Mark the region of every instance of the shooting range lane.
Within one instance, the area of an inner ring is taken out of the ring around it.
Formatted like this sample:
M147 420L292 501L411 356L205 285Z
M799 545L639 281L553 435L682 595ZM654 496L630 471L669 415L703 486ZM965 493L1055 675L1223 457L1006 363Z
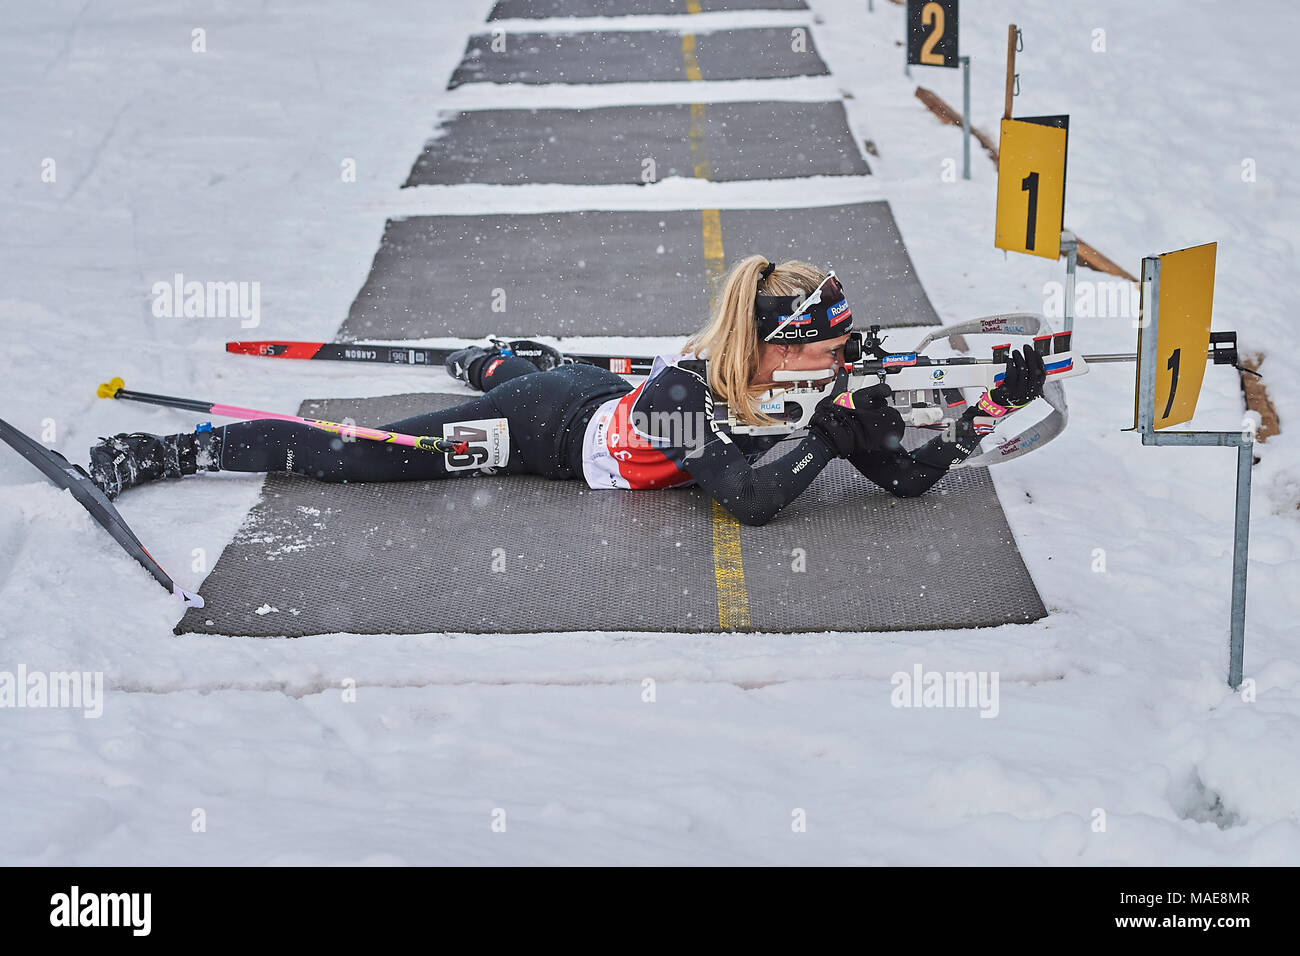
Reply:
M834 461L787 510L763 528L741 526L699 491L595 491L579 481L480 476L432 482L331 485L283 475L267 476L262 499L202 586L209 606L188 612L176 631L257 636L335 633L493 633L589 630L668 632L852 632L975 627L1036 620L1047 614L1015 544L986 469L953 471L922 498L898 499L866 480L844 461ZM701 325L726 265L750 253L833 266L846 283L858 327L938 324L886 201L811 208L606 211L416 217L389 221L368 278L338 335L343 340L510 335L686 335ZM780 186L795 202L816 197L797 177L869 174L839 104L754 102L551 110L503 109L444 114L445 128L422 152L407 183L640 183L646 156L656 160L655 178L790 179ZM375 424L464 401L466 396L410 395L303 403L302 415ZM592 74L589 49L563 42L489 68L558 77ZM657 38L645 66L699 79L734 67L709 61L734 47L681 41L676 65L662 58ZM651 12L645 3L583 3L528 4L527 14L583 15ZM909 431L905 442L913 448L934 433ZM711 7L664 1L664 12ZM498 5L498 16L524 15L514 3ZM774 110L783 115L780 137L771 135Z
M543 84L707 80L757 79L825 75L829 72L814 47L810 30L803 30L802 49L795 50L791 28L759 28L699 33L693 40L700 76L690 76L682 54L683 34L669 31L643 31L509 34L499 50L493 50L494 38L490 33L470 37L464 57L449 83L449 88L475 82Z
M188 610L176 633L295 637L340 632L369 634L502 633L598 630L700 633L719 630L711 504L699 490L635 491L588 489L584 482L481 476L412 483L328 484L286 475L268 476L262 497L202 585L208 607ZM1046 614L1016 548L985 470L954 472L923 498L897 499L866 481L845 462L836 461L790 508L766 527L742 527L740 538L750 625L736 630L785 632L898 630L980 626L1037 620ZM460 403L465 396L409 394L379 398L304 402L298 414L335 421L382 422ZM792 572L793 549L806 552L807 572ZM909 446L930 437L909 432Z
M499 0L489 16L489 20L520 18L583 17L606 16L687 14L701 12L752 10L808 10L803 0Z
M710 181L762 180L827 175L869 175L849 128L841 102L765 102L710 103L703 109L687 104L605 107L588 109L514 109L440 112L440 134L426 143L404 186L482 183L636 184L695 175L696 160L691 145L694 127L698 127L711 163ZM646 179L649 161L654 162L651 179ZM778 137L774 117L780 117Z
M487 335L688 335L705 322L709 289L700 210L661 212L578 212L518 215L416 217L389 221L368 277L337 336L340 341L395 340L453 336L475 338ZM795 257L835 267L849 293L856 325L911 326L938 324L937 317L917 277L887 201L807 209L719 210L722 244L733 258L756 252L782 260Z

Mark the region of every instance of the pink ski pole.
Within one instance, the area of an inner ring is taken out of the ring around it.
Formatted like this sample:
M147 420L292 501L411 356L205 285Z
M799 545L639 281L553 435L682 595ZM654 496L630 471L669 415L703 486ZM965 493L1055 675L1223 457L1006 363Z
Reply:
M97 394L99 398L110 398L183 409L240 419L266 419L300 423L348 438L358 438L412 447L425 452L445 454L466 454L468 442L459 442L432 436L416 436L359 426L344 424L197 400L145 393L126 389L123 380L119 377L98 385Z

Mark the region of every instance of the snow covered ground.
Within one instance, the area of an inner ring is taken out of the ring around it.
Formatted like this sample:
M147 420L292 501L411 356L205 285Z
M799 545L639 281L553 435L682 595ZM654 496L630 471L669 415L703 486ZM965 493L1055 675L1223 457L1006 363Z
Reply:
M1051 448L993 470L999 497L1051 616L1033 625L930 633L694 637L614 634L370 637L343 634L292 641L171 636L180 610L73 505L16 456L0 449L0 670L104 672L103 716L66 709L0 709L0 862L15 864L513 863L721 863L1294 864L1300 861L1300 450L1300 387L1282 368L1295 306L1297 191L1285 170L1300 144L1291 116L1292 69L1273 39L1300 28L1300 12L1286 3L990 3L963 9L962 52L973 56L974 124L997 134L1006 23L1025 30L1017 114L1071 113L1067 226L1135 273L1141 256L1218 240L1215 325L1271 356L1263 368L1285 432L1257 449L1245 663L1256 694L1249 702L1225 687L1235 454L1222 449L1144 448L1131 433L1133 367L1101 366L1071 385L1071 427ZM168 319L151 314L151 287L174 277L261 283L259 337L330 338L363 281L388 216L414 213L812 204L888 198L929 295L944 321L1043 306L1045 284L1063 279L1063 264L1000 253L992 245L995 169L976 147L970 183L941 177L962 143L911 95L917 82L960 104L958 72L902 69L902 9L852 0L809 0L830 77L726 83L443 89L471 32L481 31L491 2L413 3L100 2L21 4L0 40L0 191L3 417L83 461L93 438L122 430L185 431L193 415L95 400L94 385L114 374L143 389L292 411L303 398L405 392L431 381L413 370L261 364L221 353L224 340L251 335L236 319ZM398 187L440 109L750 98L845 99L856 137L877 143L871 179L718 184L671 180L644 187ZM260 477L219 475L131 492L120 509L158 560L188 586L200 581L257 497ZM998 711L892 707L892 675L914 669L998 673ZM1195 426L1236 430L1243 414L1235 373L1209 368ZM1078 319L1075 342L1088 353L1133 350L1132 316ZM693 16L692 29L808 23L810 13L747 12ZM686 25L684 19L616 18L617 29ZM531 30L602 26L585 21L505 24Z

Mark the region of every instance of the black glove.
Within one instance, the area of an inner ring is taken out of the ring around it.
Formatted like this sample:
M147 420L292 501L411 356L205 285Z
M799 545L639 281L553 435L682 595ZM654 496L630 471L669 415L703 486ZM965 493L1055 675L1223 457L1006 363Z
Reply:
M847 374L841 369L831 395L819 403L809 422L809 431L823 439L838 457L846 458L858 452L900 447L905 429L902 417L886 400L893 390L881 384L851 392L847 391Z
M905 424L900 412L887 401L893 395L893 389L885 383L878 384L853 392L849 397L866 434L866 440L858 450L893 450L900 447L905 433Z
M1009 354L1003 382L988 392L988 397L996 405L1009 410L1014 410L1025 406L1042 394L1046 373L1042 358L1032 346L1026 345L1023 349L1023 356L1013 351Z

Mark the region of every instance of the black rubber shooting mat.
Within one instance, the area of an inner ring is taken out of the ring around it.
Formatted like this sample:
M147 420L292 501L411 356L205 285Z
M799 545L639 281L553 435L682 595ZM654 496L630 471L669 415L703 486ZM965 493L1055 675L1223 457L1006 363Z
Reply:
M718 632L712 502L698 490L638 491L590 490L580 481L555 482L533 477L473 477L414 483L328 484L281 474L266 478L263 495L200 588L208 606L187 611L176 632L253 636L303 636L326 633L497 633L599 630ZM982 626L1037 620L1047 613L1017 550L986 469L956 470L920 499L897 499L867 481L845 462L835 461L798 500L765 527L739 527L751 630L772 632L881 631ZM410 394L380 398L304 402L300 415L376 424L464 401L462 396ZM795 549L803 549L807 571L794 572ZM931 437L909 433L909 447Z
M699 69L699 77L687 76L683 33L667 31L635 31L564 33L510 33L503 41L504 49L493 50L494 38L490 33L470 36L463 59L449 83L449 89L472 82L558 84L772 78L828 74L828 69L814 48L810 30L804 29L797 44L791 28L757 28L717 31L693 35L693 53Z
M640 184L646 182L646 160L654 160L653 181L675 176L720 181L788 178L821 175L867 175L870 171L856 146L840 102L760 102L621 106L580 109L519 109L440 112L440 134L428 141L403 186L476 183Z
M416 217L389 221L369 275L337 336L341 341L396 340L449 336L475 338L487 335L668 335L692 333L707 320L709 296L701 210L644 212L591 211L518 215ZM848 292L856 327L939 325L939 320L917 276L887 201L801 209L720 210L722 246L728 264L754 252L780 260L796 258L835 269Z
M688 0L498 0L488 19L569 17L686 14L692 12ZM700 12L735 10L807 10L804 0L697 0L696 6Z

